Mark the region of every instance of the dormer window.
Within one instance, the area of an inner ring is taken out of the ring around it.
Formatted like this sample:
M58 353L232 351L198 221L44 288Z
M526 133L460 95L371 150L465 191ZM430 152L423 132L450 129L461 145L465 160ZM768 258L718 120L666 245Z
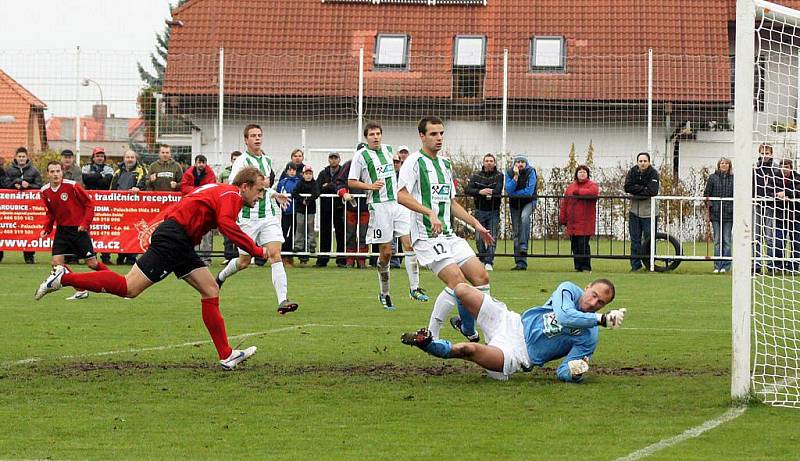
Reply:
M465 35L455 36L454 49L454 67L485 67L486 36Z
M531 40L531 47L530 68L532 72L541 73L558 73L565 72L565 41L563 36L534 36Z
M409 36L401 34L379 34L376 39L374 58L374 69L400 70L404 70L408 69Z

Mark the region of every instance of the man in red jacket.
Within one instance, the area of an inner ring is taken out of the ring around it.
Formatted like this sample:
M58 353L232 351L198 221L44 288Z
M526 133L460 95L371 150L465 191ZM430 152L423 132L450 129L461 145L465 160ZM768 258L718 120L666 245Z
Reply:
M198 187L211 183L216 183L216 178L212 169L207 166L207 158L203 155L196 155L194 166L186 170L182 177L179 189L184 196L189 194ZM204 235L199 245L194 248L199 253L206 265L211 265L211 259L210 254L213 248L213 231Z
M561 201L559 223L566 226L566 233L570 238L575 270L579 272L592 270L591 263L591 252L589 243L591 236L595 235L596 221L596 205L600 187L590 179L590 169L584 165L579 165L576 170L574 180L567 188L565 192L565 198Z
M35 299L40 299L45 295L66 286L113 294L121 297L134 298L150 286L162 280L173 271L178 278L183 279L200 293L203 321L211 336L224 369L231 370L256 352L256 347L252 346L244 350L233 350L229 345L224 322L219 309L219 288L210 272L193 248L207 232L216 227L240 248L257 257L264 257L264 249L258 246L241 230L236 221L239 212L245 206L252 208L263 198L267 185L265 176L257 168L249 167L241 170L230 185L214 183L199 187L166 212L165 219L152 234L149 248L124 277L111 271L75 274L67 266L56 266L36 292Z
M79 259L85 259L88 267L96 271L109 269L102 262L98 261L89 232L90 227L94 214L94 208L91 198L83 188L73 180L63 179L63 166L58 161L50 161L47 166L47 174L50 182L42 187L40 194L46 209L46 220L39 237L43 239L52 233L54 224L58 224L53 240L51 265L56 266L64 265L65 256L73 256ZM88 291L82 290L65 299L72 300L86 299L89 295Z

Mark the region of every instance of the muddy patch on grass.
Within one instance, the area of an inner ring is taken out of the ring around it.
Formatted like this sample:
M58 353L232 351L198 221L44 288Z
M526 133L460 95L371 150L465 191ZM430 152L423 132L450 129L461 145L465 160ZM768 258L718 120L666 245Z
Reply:
M101 362L76 362L51 366L40 364L29 369L37 374L53 375L61 377L72 377L99 374L129 375L134 374L157 374L162 372L179 371L210 373L232 373L265 374L282 376L322 375L364 376L393 379L407 377L423 376L436 377L455 375L472 376L484 375L484 370L474 365L466 363L443 364L427 366L397 363L347 364L314 364L295 366L273 363L246 363L233 372L226 372L217 365L206 362L191 362L157 363L129 361ZM728 370L720 369L708 369L702 370L671 367L651 367L643 366L611 368L613 367L592 366L586 376L620 376L643 377L653 376L666 377L723 376L729 374ZM552 377L554 370L549 368L536 368L529 375Z

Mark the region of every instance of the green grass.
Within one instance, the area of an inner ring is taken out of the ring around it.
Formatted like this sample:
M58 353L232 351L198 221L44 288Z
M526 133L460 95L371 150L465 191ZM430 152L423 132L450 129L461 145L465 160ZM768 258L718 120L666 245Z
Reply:
M559 282L570 279L581 285L602 275L616 281L618 296L613 305L630 309L621 330L603 331L587 382L578 386L556 382L552 367L518 374L506 383L490 380L478 367L464 362L435 359L399 343L400 333L426 325L432 303L416 304L403 295L408 287L404 270L392 271L396 313L383 312L376 299L376 276L372 270L295 268L288 270L290 295L302 304L299 312L278 317L268 269L249 269L225 283L221 304L230 335L265 332L245 339L244 345L258 345L258 353L235 372L222 372L201 320L198 297L187 285L171 277L132 301L99 294L79 302L62 301L70 292L66 289L34 303L31 295L48 270L47 264L23 265L19 254L9 253L0 266L3 363L0 367L0 458L111 459L459 459L615 459L718 417L730 408L730 277L710 275L711 263L684 263L675 274L627 273L627 261L596 260L594 274L573 274L569 259L531 259L528 272L510 272L511 259L498 259L492 277L492 293L517 311L542 302ZM796 459L800 449L800 412L754 404L740 417L716 429L655 454L653 459ZM97 353L183 344L203 340L199 345L102 355ZM435 295L442 286L429 272L422 272L423 285ZM35 357L40 360L22 365L14 362ZM449 339L459 339L451 330L443 332Z

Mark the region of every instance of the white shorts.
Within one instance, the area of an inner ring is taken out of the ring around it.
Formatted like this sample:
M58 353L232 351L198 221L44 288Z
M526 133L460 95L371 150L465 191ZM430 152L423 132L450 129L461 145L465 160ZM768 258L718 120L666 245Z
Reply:
M257 246L262 246L274 242L283 243L284 241L280 218L276 217L270 217L272 218L260 219L246 220L239 223L241 230L253 239ZM238 249L240 255L249 254L242 249Z
M408 235L410 231L410 225L404 212L407 209L396 202L389 202L385 203L369 204L370 211L369 224L366 240L367 244L375 244L392 242L396 238L404 235Z
M498 348L503 352L504 358L503 375L508 376L521 369L530 369L531 365L525 341L522 322L519 314L509 310L504 303L485 294L477 320L478 325L485 335L487 345Z
M472 257L476 257L475 253L471 247L464 239L457 236L453 236L447 237L440 235L434 238L425 240L417 239L412 245L419 264L428 268L433 272L437 274L445 267L451 264L456 264L460 266Z

